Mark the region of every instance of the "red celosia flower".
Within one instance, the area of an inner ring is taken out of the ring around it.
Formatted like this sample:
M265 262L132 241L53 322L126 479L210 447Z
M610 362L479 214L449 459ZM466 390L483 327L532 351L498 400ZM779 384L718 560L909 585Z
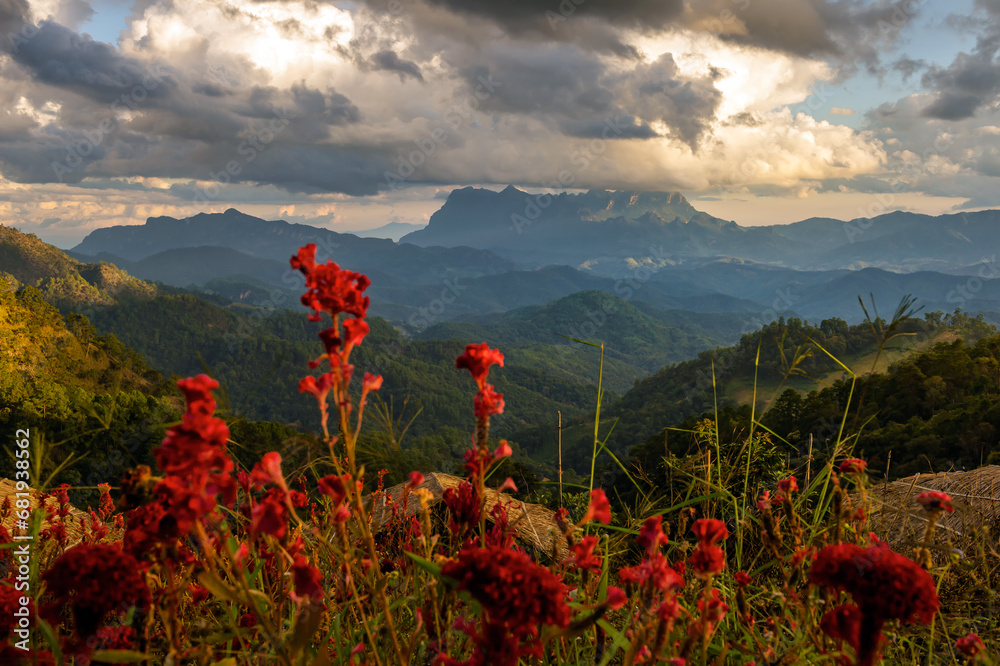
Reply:
M96 636L97 643L96 650L132 650L135 644L136 636L134 629L129 626L117 626L113 627L103 627L99 629Z
M374 375L366 372L364 376L362 388L362 394L365 395L373 391L378 391L382 387L383 381L383 377L380 375Z
M409 476L409 487L415 488L424 482L425 478L423 474L418 471L412 471Z
M344 353L346 354L355 346L361 343L363 339L369 332L370 328L367 322L362 319L355 318L344 321L343 325L345 333L344 345Z
M850 593L861 614L861 627L858 645L858 666L868 666L876 660L882 627L887 620L929 623L938 609L939 602L934 581L927 572L914 562L882 545L876 545L865 549L853 544L826 545L817 555L809 574L810 583Z
M505 490L509 490L515 493L519 491L515 483L511 477L507 477L505 481L498 487L497 492L504 492Z
M697 603L699 613L698 620L689 627L690 635L709 637L713 635L717 626L724 618L729 609L728 605L721 599L717 588L713 588L707 593Z
M637 538L638 545L645 551L647 555L651 556L658 551L661 544L666 544L669 540L662 530L662 517L658 515L649 517L645 520Z
M764 490L756 504L759 511L764 512L770 511L772 507L772 499L769 491Z
M927 511L933 513L939 513L942 511L951 514L954 510L951 497L946 493L934 491L929 491L919 494L916 501Z
M600 571L602 563L602 558L593 553L598 544L598 540L596 536L588 535L570 547L571 556L567 559L574 567L583 570L588 570L594 572Z
M843 640L857 652L859 652L862 616L858 606L851 604L845 604L836 607L825 613L820 622L820 626L824 633L836 640Z
M217 496L221 494L224 503L228 505L235 501L236 487L232 477L233 463L225 451L230 431L223 420L211 416L217 406L210 392L218 387L218 383L205 374L178 381L178 386L187 398L187 408L181 424L170 428L162 444L153 450L159 466L166 478L156 487L156 492L177 522L179 531L186 534L196 522L215 510Z
M150 603L151 597L137 561L130 555L120 550L117 544L99 544L95 545L79 545L68 550L58 558L43 575L47 591L52 597L57 607L69 607L73 613L76 635L83 639L94 635L109 613L134 606L143 608Z
M251 472L251 480L254 486L259 488L271 483L273 483L287 493L288 487L281 469L281 457L279 452L269 452L262 457L261 461L256 464Z
M481 390L486 387L486 379L490 366L495 364L503 368L504 363L504 356L499 350L492 349L485 343L467 345L465 352L456 359L456 369L468 369Z
M867 466L867 464L864 460L853 458L841 461L839 468L842 475L850 475L859 476L864 473Z
M320 312L326 312L333 316L342 313L347 313L359 318L365 318L370 299L362 294L371 283L365 275L342 269L330 260L325 264L317 264L315 260L316 245L310 243L300 249L290 262L292 268L301 271L306 279L307 292L301 297L302 304L314 310L313 319L318 321Z
M505 457L509 457L514 453L507 440L501 440L499 446L495 450L493 456L495 462Z
M474 411L476 418L480 420L487 419L492 416L502 414L504 410L505 405L502 394L496 393L492 385L488 384L477 393L474 399Z
M799 487L795 476L791 476L778 482L777 488L780 493L785 496L790 496L790 493L799 491Z
M710 546L728 538L728 531L724 522L716 519L699 519L692 525L692 531L698 539L700 544L704 546Z
M23 628L31 628L35 626L35 619L36 615L34 601L28 596L28 604L22 612L19 598L26 595L21 591L17 591L14 586L14 580L0 584L0 643L4 642L18 626L20 617L14 613L22 613L29 625Z
M617 587L613 586L608 586L607 591L606 598L603 603L612 610L617 610L623 606L627 601L627 597L624 591Z
M287 531L287 521L288 509L281 496L281 491L275 488L270 491L251 509L251 533L256 536L262 534L269 534L280 540L284 538Z
M442 501L448 509L450 514L449 521L449 529L454 536L463 537L470 530L479 525L481 508L481 500L475 487L466 481L462 481L458 486L446 489L442 496Z
M979 635L970 632L967 636L957 639L955 646L957 652L970 661L974 661L981 653L985 651L985 646Z
M191 598L192 604L196 605L202 603L210 597L210 593L208 589L197 585L190 585L188 590L191 594Z
M347 497L351 480L351 474L346 474L339 477L335 475L330 475L320 478L317 483L321 493L331 498L335 506L341 505Z
M175 518L169 513L161 502L157 501L133 509L126 514L126 530L123 537L123 549L138 560L142 560L148 555L156 555L161 545L170 544L176 541L179 535Z
M752 577L747 573L743 571L738 571L734 576L735 581L740 588L745 588L752 583Z
M697 546L689 557L688 561L697 577L704 579L717 575L724 569L726 564L725 555L722 549L717 546L702 543Z
M590 493L590 500L587 511L582 519L580 525L585 524L593 520L609 525L611 521L611 513L610 504L603 489L593 489Z
M622 568L619 572L619 580L624 583L632 583L640 587L648 585L653 589L663 592L671 592L684 588L684 577L673 568L661 553L655 553L652 555L644 558L640 564L633 567Z
M502 548L473 548L462 549L456 560L447 563L442 569L443 575L457 581L459 589L469 592L481 605L490 622L503 625L517 636L537 636L538 628L545 624L565 629L571 618L571 612L565 600L566 588L559 578L534 562L527 555Z
M322 581L323 575L317 568L308 563L308 561L303 555L297 555L294 559L292 567L292 571L294 586L294 594L301 599L307 599L320 600L323 596Z

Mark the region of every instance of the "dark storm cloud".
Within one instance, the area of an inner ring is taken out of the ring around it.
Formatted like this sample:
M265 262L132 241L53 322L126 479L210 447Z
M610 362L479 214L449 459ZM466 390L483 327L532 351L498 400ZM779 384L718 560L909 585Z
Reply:
M922 84L935 93L937 98L924 109L924 116L934 119L955 121L973 117L977 110L994 102L1000 94L1000 19L1000 3L995 0L976 0L976 9L987 17L985 22L981 15L965 17L950 17L951 21L978 32L976 45L970 53L959 53L948 67L933 66L922 77Z
M609 73L604 64L574 44L492 52L481 62L459 69L471 89L481 88L492 81L498 84L481 106L488 111L525 114L548 119L566 134L573 136L586 135L588 126L599 128L611 120L636 117L663 122L671 128L678 139L694 147L707 130L721 100L721 94L714 84L715 72L707 77L693 78L681 75L671 55L666 54L654 62L638 64L626 72ZM645 122L637 122L627 138L651 138L657 136Z
M429 4L444 7L452 11L484 17L515 31L544 28L550 32L564 20L579 17L600 19L618 26L657 29L664 27L679 17L683 13L684 0L518 0L499 2L492 0L427 0ZM374 0L372 4L377 7L383 0Z
M395 51L388 49L375 53L371 58L373 69L394 72L399 74L401 81L407 77L411 77L419 81L424 80L418 65L412 61L401 59Z
M922 84L937 93L937 99L924 110L925 115L934 119L957 120L972 117L977 109L993 101L1000 92L1000 61L997 57L1000 44L1000 31L994 27L988 35L980 36L971 54L960 53L948 67L931 67L922 78Z
M915 19L923 2L919 0L786 0L780 2L761 2L757 0L692 0L689 15L693 25L718 33L727 41L785 52L801 56L830 58L850 70L860 65L874 74L881 70L880 52L897 40L901 31Z
M108 44L95 41L88 35L80 35L59 24L45 21L38 26L36 34L17 46L12 53L13 60L27 70L37 81L75 92L96 102L109 104L125 95L129 95L136 86L145 86L144 97L156 98L168 95L177 86L170 79L131 58L124 56L116 49Z

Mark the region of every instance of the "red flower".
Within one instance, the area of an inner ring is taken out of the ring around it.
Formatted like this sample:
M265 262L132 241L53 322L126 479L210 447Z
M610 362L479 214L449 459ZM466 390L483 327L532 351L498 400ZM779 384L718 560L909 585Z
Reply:
M725 555L722 549L717 546L701 543L692 553L688 558L688 562L692 567L696 576L702 579L706 579L720 573L726 566Z
M738 571L734 576L735 581L740 588L745 588L752 583L752 577L744 571Z
M459 590L467 591L480 603L490 622L503 625L519 636L536 636L539 626L550 625L565 629L571 618L571 612L565 601L566 588L559 578L534 562L525 554L502 548L475 548L462 549L456 560L446 563L442 570L443 575L457 581Z
M728 531L724 522L716 519L699 519L692 525L692 530L702 546L710 546L728 538Z
M97 640L97 649L102 650L132 650L135 644L136 635L134 629L129 626L118 626L114 627L103 627L99 629L96 636Z
M366 276L352 271L343 270L329 259L326 264L317 264L315 260L316 244L308 244L300 249L290 262L292 268L301 271L306 279L307 292L301 297L302 304L314 310L313 319L318 321L320 312L325 312L333 316L347 312L357 318L365 318L370 299L362 294L371 283Z
M857 606L852 604L845 604L836 607L825 613L820 622L821 629L831 638L844 641L857 652L859 651L862 619L861 612Z
M415 488L424 482L425 478L423 474L417 471L412 471L409 476L409 485L413 488Z
M593 553L598 544L598 540L596 536L590 535L584 537L580 542L573 544L570 548L571 556L569 559L574 567L583 570L589 570L596 573L601 570L602 559Z
M580 524L585 524L593 520L609 525L611 521L611 515L610 504L603 489L593 489L590 493L590 501L587 510Z
M192 604L196 605L201 603L210 598L210 591L206 588L196 585L190 585L188 589L191 594L191 598Z
M867 464L864 460L853 458L841 461L839 468L842 475L849 475L860 476L866 470Z
M509 444L507 440L501 440L499 446L495 449L494 454L494 462L501 459L513 455L513 451Z
M769 491L763 490L760 498L756 503L758 510L762 512L767 512L771 510L772 506L772 499Z
M887 620L899 620L905 623L916 621L928 624L937 611L939 603L934 580L916 563L880 544L865 549L853 544L826 545L817 555L809 574L810 582L838 591L849 592L861 615L861 627L858 645L858 666L868 666L876 660L882 627Z
M364 376L363 383L362 394L365 395L373 391L377 391L382 387L383 381L383 377L380 375L374 375L366 372Z
M617 610L623 606L627 601L627 596L620 588L613 586L608 586L607 591L606 598L604 602L611 610Z
M153 450L159 467L165 474L164 480L157 485L156 492L176 521L180 532L185 533L198 521L212 512L221 493L224 504L231 505L235 500L236 486L231 474L234 466L225 449L230 431L223 420L211 416L217 406L210 392L218 387L218 383L206 375L178 380L178 386L187 399L187 409L180 424L169 429L163 443Z
M619 580L624 583L632 583L641 587L648 584L654 589L664 592L671 592L684 588L684 580L682 576L675 568L670 566L666 558L659 552L645 558L638 566L624 568L619 571Z
M717 626L724 618L729 608L719 596L719 591L716 587L702 597L697 603L699 614L698 620L688 629L691 635L710 637L714 633Z
M477 394L474 399L474 411L476 418L480 420L487 419L492 416L502 414L504 410L505 405L502 394L496 393L492 385L486 384Z
M287 492L288 487L281 470L281 455L277 452L269 452L264 455L260 462L256 464L251 472L251 479L255 487L262 487L270 483L274 484L283 490Z
M355 346L361 343L370 330L369 324L362 319L353 318L344 321L343 326L345 331L344 352L346 353Z
M485 343L467 345L465 352L456 359L456 368L460 369L464 368L469 370L480 389L484 389L486 385L486 379L490 366L495 364L503 368L504 363L504 356L499 350L492 349Z
M69 607L73 613L76 635L83 639L94 635L109 613L135 606L143 609L150 603L151 597L137 561L130 555L120 550L117 544L99 544L95 545L79 545L68 550L56 560L43 575L47 591L52 597L56 607Z
M799 491L799 487L795 476L791 476L778 482L777 487L778 491L783 495L787 497L790 496L790 493Z
M651 556L658 551L661 544L666 544L669 540L662 530L662 517L658 515L649 517L645 520L637 538L637 543L645 551L648 556Z
M461 537L468 531L479 525L481 506L481 500L475 487L466 481L462 481L458 486L446 489L442 496L442 501L448 509L450 514L449 521L449 529L452 534Z
M933 513L939 513L942 511L951 514L954 510L951 497L946 493L933 491L929 491L919 494L916 501L927 511Z
M978 655L985 651L985 645L979 636L974 633L969 633L968 635L957 640L955 646L956 650L968 660L973 661L978 657Z
M287 531L287 518L288 510L281 496L281 491L273 488L251 511L251 533L255 536L262 534L269 534L280 540L284 538Z
M123 549L138 560L142 560L147 554L155 555L160 545L175 542L179 535L176 521L161 502L153 502L129 511L126 515L126 530L123 537Z
M29 595L27 598L28 604L22 608L20 601L21 597L26 595L22 592L16 590L11 579L10 584L0 584L0 644L12 634L14 629L18 627L22 615L29 624L21 629L34 627L36 614L34 602ZM14 613L21 613L20 617Z
M322 581L323 575L317 568L309 564L306 558L301 555L296 555L292 567L292 571L294 586L294 594L303 599L310 599L317 600L322 599L323 595Z

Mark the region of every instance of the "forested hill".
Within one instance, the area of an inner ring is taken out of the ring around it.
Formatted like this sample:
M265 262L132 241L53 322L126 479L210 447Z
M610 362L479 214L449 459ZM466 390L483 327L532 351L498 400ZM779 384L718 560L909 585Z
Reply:
M112 335L100 335L85 318L73 314L65 318L33 287L26 287L15 293L9 280L0 290L0 425L7 432L27 428L46 439L46 460L39 461L47 474L68 458L85 458L60 478L70 484L95 485L89 481L116 481L123 468L149 460L149 451L164 425L176 417L162 375ZM0 476L11 477L12 459L4 455L0 464Z
M79 308L91 305L108 305L123 299L152 297L157 291L155 286L134 277L122 270L106 262L83 263L69 257L62 251L42 241L33 234L25 234L13 228L0 225L0 277L8 283L36 287L48 302L62 308Z
M845 386L846 373L821 347L837 357L861 377L855 400L861 397L861 386L870 370L889 373L872 379L869 393L873 396L882 377L893 377L914 362L925 363L941 350L936 345L943 343L960 350L976 349L980 339L997 341L995 328L979 319L971 319L960 313L949 316L931 312L922 318L904 319L893 332L898 333L878 355L880 325L884 336L887 322L851 326L839 319L824 320L818 327L793 318L772 323L760 331L746 335L733 347L702 352L697 358L670 366L643 380L617 400L609 401L602 414L601 432L612 450L625 455L632 447L649 442L650 450L662 453L666 428L691 426L695 417L711 417L716 409L746 405L745 426L749 426L750 402L757 397L756 415L766 423L784 413L792 415L774 423L780 435L801 449L811 431L819 441L830 436L831 423L839 426L845 405L834 399ZM564 464L576 467L589 458L593 440L593 420L585 418L563 428ZM945 409L949 404L943 396L960 395L966 385L957 374L922 371L936 389L936 409ZM551 425L546 424L517 434L525 449L540 458L552 454ZM861 425L882 404L896 404L886 396L866 397ZM962 436L954 430L933 441L935 445L951 450ZM909 446L906 454L898 447L893 456L904 471L902 455L912 463L921 453ZM824 406L800 423L798 403ZM927 398L916 403L923 411L911 414L931 422L936 416L927 410ZM989 367L985 360L956 362L956 368ZM936 457L935 469L946 459L955 460L954 453ZM676 434L672 437L686 448L688 437ZM883 424L877 419L869 424L866 434ZM923 378L907 392L924 390ZM975 359L988 359L989 352L974 352ZM972 466L968 454L964 464ZM955 376L953 384L944 377Z

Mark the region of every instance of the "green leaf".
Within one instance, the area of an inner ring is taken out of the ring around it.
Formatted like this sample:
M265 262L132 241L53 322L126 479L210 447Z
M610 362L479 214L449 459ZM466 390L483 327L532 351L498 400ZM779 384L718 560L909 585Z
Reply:
M434 576L439 578L441 575L441 567L434 563L419 556L412 552L408 551L404 553L419 566Z

